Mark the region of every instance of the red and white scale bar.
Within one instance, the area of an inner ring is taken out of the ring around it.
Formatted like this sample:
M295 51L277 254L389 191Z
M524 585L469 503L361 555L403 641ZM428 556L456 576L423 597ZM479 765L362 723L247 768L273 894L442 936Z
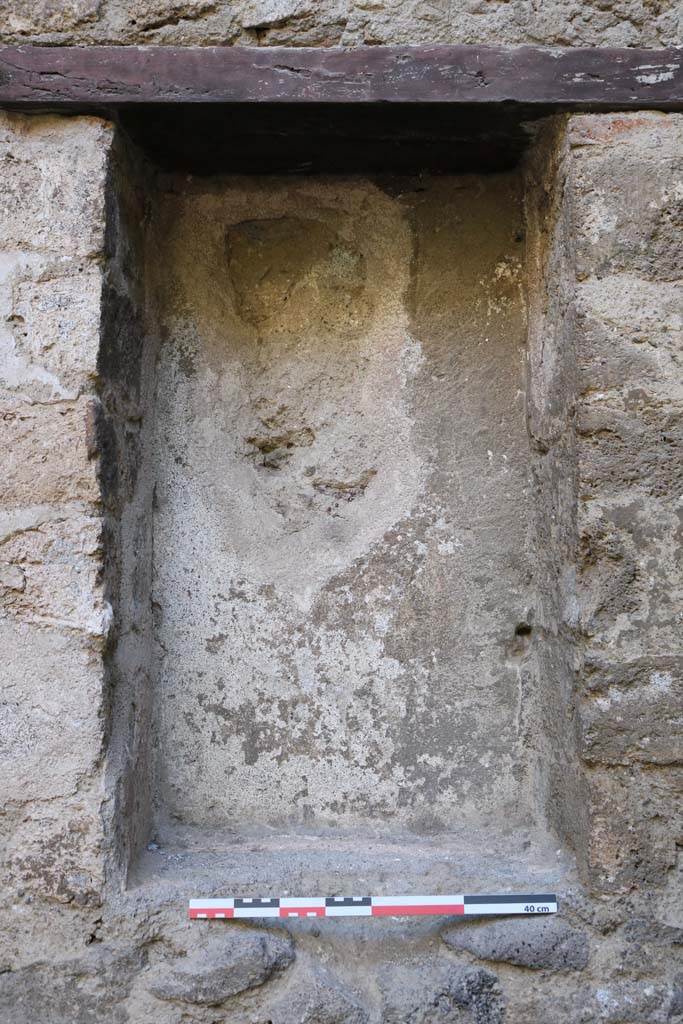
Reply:
M358 897L331 897L235 898L193 899L189 905L189 918L194 919L303 918L355 916L382 917L386 916L447 915L479 916L484 915L523 915L556 913L558 908L557 896L553 894L519 894L473 895L453 895Z

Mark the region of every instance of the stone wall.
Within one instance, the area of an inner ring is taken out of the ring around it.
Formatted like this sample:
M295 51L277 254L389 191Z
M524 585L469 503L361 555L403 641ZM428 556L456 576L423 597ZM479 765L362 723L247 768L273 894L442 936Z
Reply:
M683 580L680 556L683 422L683 375L681 371L683 248L682 218L683 134L681 119L652 113L606 118L585 116L572 119L569 135L574 248L577 381L578 547L576 564L581 687L579 695L580 752L586 767L591 825L588 855L591 876L598 889L621 889L664 880L675 866L675 838L681 832L681 699L683 695Z
M653 48L681 44L683 26L680 5L674 0L582 0L538 2L534 0L321 0L149 0L38 0L30 5L23 0L0 0L0 38L3 42L55 44L137 44L331 46L447 44L594 46L640 46Z
M2 115L0 198L2 448L0 570L3 647L3 774L0 1020L56 1024L92 1021L144 1024L406 1022L667 1024L683 1016L676 949L681 937L676 774L681 641L680 582L674 558L680 537L681 402L680 235L682 117L654 113L562 118L540 131L525 171L529 478L536 513L527 528L537 557L529 578L530 609L508 655L523 659L536 706L538 743L528 754L535 802L544 808L553 848L530 839L502 859L484 822L470 857L437 831L401 842L329 845L313 860L299 848L222 835L220 849L187 832L169 852L151 831L153 760L148 742L153 714L153 517L159 519L147 454L155 450L153 381L166 343L150 292L163 269L161 248L152 278L144 270L156 179L109 125L95 119ZM314 876L323 888L347 891L350 876L365 888L514 887L522 876L560 890L562 913L555 918L448 923L437 920L288 922L286 927L262 928L184 920L186 897L232 887L302 891ZM250 289L245 314L259 319L258 290Z
M0 211L2 446L0 561L3 699L2 724L4 887L14 903L16 919L40 933L30 901L44 899L82 906L98 905L104 881L102 840L104 675L103 651L112 615L102 587L102 529L95 426L107 169L112 127L94 119L28 118L3 114L0 121L1 142ZM36 953L44 940L52 948L53 936L36 939Z

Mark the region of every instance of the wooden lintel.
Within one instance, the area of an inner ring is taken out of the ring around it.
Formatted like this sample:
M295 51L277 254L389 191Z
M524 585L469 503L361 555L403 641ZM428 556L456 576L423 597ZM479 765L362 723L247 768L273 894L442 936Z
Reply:
M159 167L193 173L384 173L500 171L514 167L528 143L533 120L566 111L683 110L683 50L505 48L470 46L390 47L339 49L208 47L24 47L0 47L0 107L18 110L94 113L116 120Z
M567 110L642 109L677 110L683 108L683 50L450 46L404 47L370 47L348 49L207 47L48 47L0 47L0 106L67 108L109 107L115 109L142 104L358 104L539 105Z

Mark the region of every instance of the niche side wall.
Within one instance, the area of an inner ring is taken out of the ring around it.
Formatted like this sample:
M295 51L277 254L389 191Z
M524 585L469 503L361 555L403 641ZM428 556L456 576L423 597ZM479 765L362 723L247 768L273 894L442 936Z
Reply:
M105 819L108 838L106 850L109 880L116 885L125 882L129 866L150 838L154 785L150 734L153 710L152 619L151 582L152 573L154 480L150 465L151 436L153 431L156 364L153 333L146 329L146 301L145 239L154 188L154 172L121 133L117 133L110 155L106 186L106 226L98 365L99 401L94 428L99 459L104 551L103 579L113 615L105 656L107 758Z
M580 661L577 629L578 603L576 588L578 466L576 451L576 412L577 390L574 245L570 190L567 180L570 156L566 118L551 119L541 130L525 162L525 211L527 236L528 316L528 383L527 424L530 444L533 503L532 528L537 619L533 645L537 669L532 728L536 731L535 784L538 802L545 808L548 821L573 851L580 849L589 828L585 790L577 750L576 672Z

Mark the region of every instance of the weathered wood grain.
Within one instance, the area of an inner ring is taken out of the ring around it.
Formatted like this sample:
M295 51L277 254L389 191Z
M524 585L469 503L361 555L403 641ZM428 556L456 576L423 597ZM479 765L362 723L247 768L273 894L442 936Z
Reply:
M472 46L368 47L355 50L216 47L25 47L0 47L0 108L95 113L118 121L142 149L162 168L198 173L410 173L422 171L502 171L515 165L529 141L528 123L557 111L683 110L683 50L497 48Z
M671 110L683 107L683 51L670 50L452 46L337 49L209 47L21 47L0 47L0 105L84 108L91 106L117 108L140 104L257 104L262 102L296 104L499 104L548 105L567 110L591 110L653 108Z

